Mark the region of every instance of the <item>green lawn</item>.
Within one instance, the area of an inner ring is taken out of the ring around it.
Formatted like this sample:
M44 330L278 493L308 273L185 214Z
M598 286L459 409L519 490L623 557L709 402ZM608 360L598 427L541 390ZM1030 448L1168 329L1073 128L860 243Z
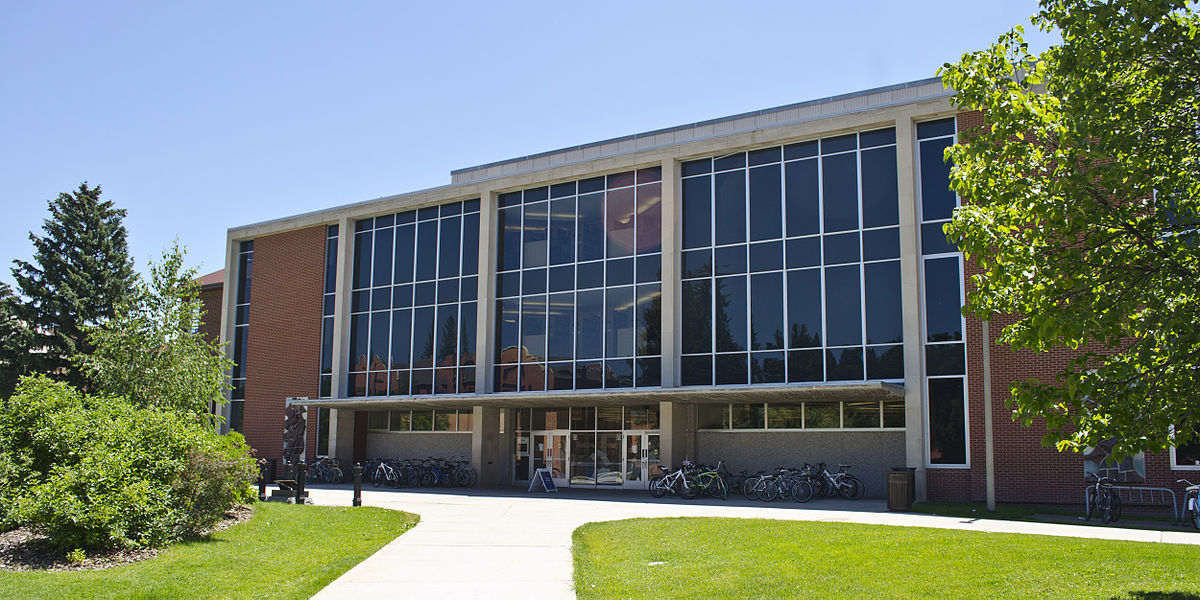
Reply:
M1002 598L1025 597L1072 598L1200 598L1200 547L919 528L752 519L678 518L674 519L638 519L585 525L574 532L575 585L580 598L682 598L877 597Z
M252 520L218 533L205 540L177 544L154 558L139 563L99 571L44 573L0 572L0 598L306 598L416 524L417 515L375 508L343 508L257 503Z

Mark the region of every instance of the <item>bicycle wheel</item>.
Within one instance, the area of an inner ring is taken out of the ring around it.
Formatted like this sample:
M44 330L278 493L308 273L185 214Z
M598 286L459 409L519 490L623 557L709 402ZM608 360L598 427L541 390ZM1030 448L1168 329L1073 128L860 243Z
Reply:
M792 498L795 502L802 503L807 502L812 498L814 490L810 482L803 479L798 479L793 483L791 491L792 493Z
M756 489L759 499L766 502L771 502L778 498L780 493L778 482L774 480L764 480L759 488Z
M1111 490L1104 490L1100 492L1100 499L1097 506L1102 522L1106 524L1113 520L1113 499L1115 495Z
M748 499L754 500L758 498L756 487L760 480L759 478L746 478L743 482L741 489L743 495Z
M331 468L331 482L337 484L344 483L345 477L344 472L336 465Z
M719 498L723 500L727 500L728 492L728 488L723 478L718 476L713 479L707 488L709 495L715 498Z
M703 489L697 479L693 477L689 477L680 479L680 495L686 499L695 499L702 493Z
M847 476L842 479L843 486L839 486L838 492L843 497L850 500L857 500L862 498L865 492L864 486L863 482L856 477L852 476Z
M1200 499L1198 499L1197 494L1194 493L1185 498L1184 504L1185 508L1189 506L1189 498L1191 502L1191 518L1193 526L1200 531Z
M661 498L667 494L667 486L665 485L663 476L654 476L649 482L648 486L650 495L654 498Z

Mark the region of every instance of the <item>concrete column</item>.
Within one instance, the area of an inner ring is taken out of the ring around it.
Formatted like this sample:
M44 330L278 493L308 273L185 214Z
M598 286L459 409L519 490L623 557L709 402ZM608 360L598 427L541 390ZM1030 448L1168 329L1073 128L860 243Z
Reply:
M926 442L924 405L923 352L921 320L921 259L918 232L915 131L912 119L904 115L895 122L897 145L901 266L901 298L903 319L906 441L906 466L916 468L916 500L926 500L925 463Z
M512 486L515 465L516 421L516 413L518 409L506 408L502 410L504 429L499 436L499 458L497 465L500 474L498 483L502 486Z
M679 386L679 356L681 345L681 250L682 230L680 180L678 174L678 160L667 159L662 162L662 297L661 301L662 385L665 389Z
M500 474L502 460L500 454L500 408L491 406L474 406L473 411L472 452L472 466L479 475L478 487L487 488L494 488L500 485Z
M227 235L227 246L223 280L220 329L219 341L227 359L233 360L233 343L236 313L235 309L238 260L238 244L231 235ZM221 435L229 432L228 421L231 415L231 392L226 395L227 402L218 412L223 421L219 428ZM227 371L225 375L227 379L231 377L231 372Z
M332 348L332 361L331 394L334 398L347 398L347 385L348 345L350 329L350 304L352 280L350 275L353 265L354 220L344 216L338 223L338 240L336 264L334 322ZM330 414L329 439L329 449L332 457L347 460L352 460L355 429L354 422L354 410L331 409Z
M496 252L498 236L496 229L496 194L488 190L482 190L480 201L480 215L477 311L476 393L487 393L493 390L493 359L495 311L495 294Z
M675 402L663 401L659 403L660 417L660 456L663 464L677 469L683 460L696 460L695 433L695 406L690 404L682 404Z

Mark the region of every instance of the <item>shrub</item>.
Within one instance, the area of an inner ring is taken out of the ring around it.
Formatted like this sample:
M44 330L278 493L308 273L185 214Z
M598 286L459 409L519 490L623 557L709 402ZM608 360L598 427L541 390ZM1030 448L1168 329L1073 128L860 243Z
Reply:
M66 549L158 546L197 532L214 523L233 503L251 500L250 485L255 476L255 464L241 435L219 436L199 417L155 408L139 408L122 398L85 396L66 385L37 377L24 379L0 415L0 484L9 523L29 525L49 537L52 544Z

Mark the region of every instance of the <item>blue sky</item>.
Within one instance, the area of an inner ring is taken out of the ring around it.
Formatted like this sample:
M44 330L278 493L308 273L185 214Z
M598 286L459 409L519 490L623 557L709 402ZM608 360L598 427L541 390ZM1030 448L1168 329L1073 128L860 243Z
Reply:
M204 273L223 267L225 231L231 227L449 183L449 170L633 133L933 76L939 65L993 42L1001 33L1038 10L1034 1L958 2L629 2L413 3L391 2L0 2L0 206L0 281L12 282L11 259L31 257L30 230L40 234L47 201L87 180L127 212L130 245L139 271L177 236ZM1045 35L1029 31L1032 49L1042 50L1050 43Z

